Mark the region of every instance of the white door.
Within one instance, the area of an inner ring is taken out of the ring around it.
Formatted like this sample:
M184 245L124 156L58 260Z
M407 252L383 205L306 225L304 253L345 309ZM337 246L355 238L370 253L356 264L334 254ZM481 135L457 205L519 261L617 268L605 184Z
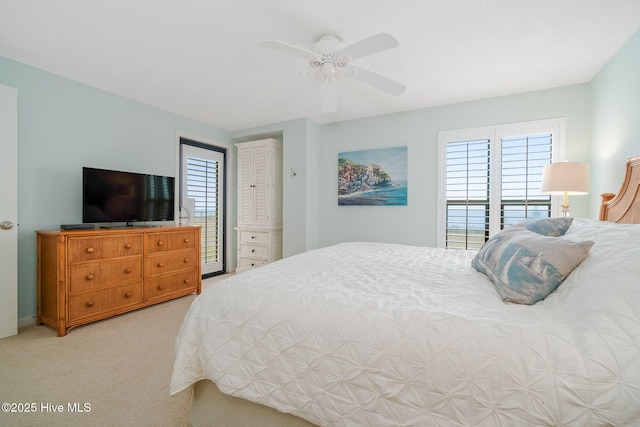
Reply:
M214 147L210 147L185 140L181 140L180 147L181 166L180 181L180 214L181 224L201 225L202 231L202 273L205 277L225 272L225 238L224 234L225 224L225 150Z
M17 268L18 264L17 257L18 226L17 209L17 89L0 85L0 338L17 334Z

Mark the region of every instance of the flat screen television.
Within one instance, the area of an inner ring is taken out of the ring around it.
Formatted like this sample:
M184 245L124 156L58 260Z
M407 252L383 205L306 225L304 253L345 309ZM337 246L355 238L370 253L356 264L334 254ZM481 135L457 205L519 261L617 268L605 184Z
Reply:
M83 223L102 223L125 222L127 226L133 226L133 222L160 221L174 221L174 178L172 177L83 167L83 180L82 213Z

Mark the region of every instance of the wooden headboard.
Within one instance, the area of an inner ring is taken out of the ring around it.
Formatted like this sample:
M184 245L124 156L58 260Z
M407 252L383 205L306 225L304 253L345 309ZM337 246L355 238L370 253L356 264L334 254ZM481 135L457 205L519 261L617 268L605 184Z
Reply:
M621 223L626 223L635 224L640 223L640 157L636 157L629 159L626 163L626 170L624 180L618 194L608 193L601 194L602 200L599 217L600 220Z

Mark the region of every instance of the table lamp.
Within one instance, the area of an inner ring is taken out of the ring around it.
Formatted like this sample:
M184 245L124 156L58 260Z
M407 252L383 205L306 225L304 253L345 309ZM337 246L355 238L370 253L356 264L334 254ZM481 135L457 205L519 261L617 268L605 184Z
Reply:
M578 162L565 162L552 163L544 166L542 180L541 192L547 194L563 196L562 215L566 217L570 216L568 200L568 195L584 195L589 193L589 167L588 163Z

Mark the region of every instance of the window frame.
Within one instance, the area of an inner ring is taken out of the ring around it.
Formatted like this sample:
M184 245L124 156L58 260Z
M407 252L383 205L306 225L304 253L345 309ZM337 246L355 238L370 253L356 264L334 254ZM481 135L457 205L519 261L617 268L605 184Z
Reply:
M489 176L491 190L489 196L490 206L500 206L502 197L501 180L501 142L503 138L530 136L536 134L552 134L552 163L565 158L565 130L566 120L562 118L548 119L472 128L442 131L438 131L438 166L437 189L437 247L446 248L447 205L446 192L446 156L448 143L477 140L489 140L491 164ZM489 238L500 230L500 215L489 216ZM553 217L560 216L560 209L559 196L551 196L551 213Z

